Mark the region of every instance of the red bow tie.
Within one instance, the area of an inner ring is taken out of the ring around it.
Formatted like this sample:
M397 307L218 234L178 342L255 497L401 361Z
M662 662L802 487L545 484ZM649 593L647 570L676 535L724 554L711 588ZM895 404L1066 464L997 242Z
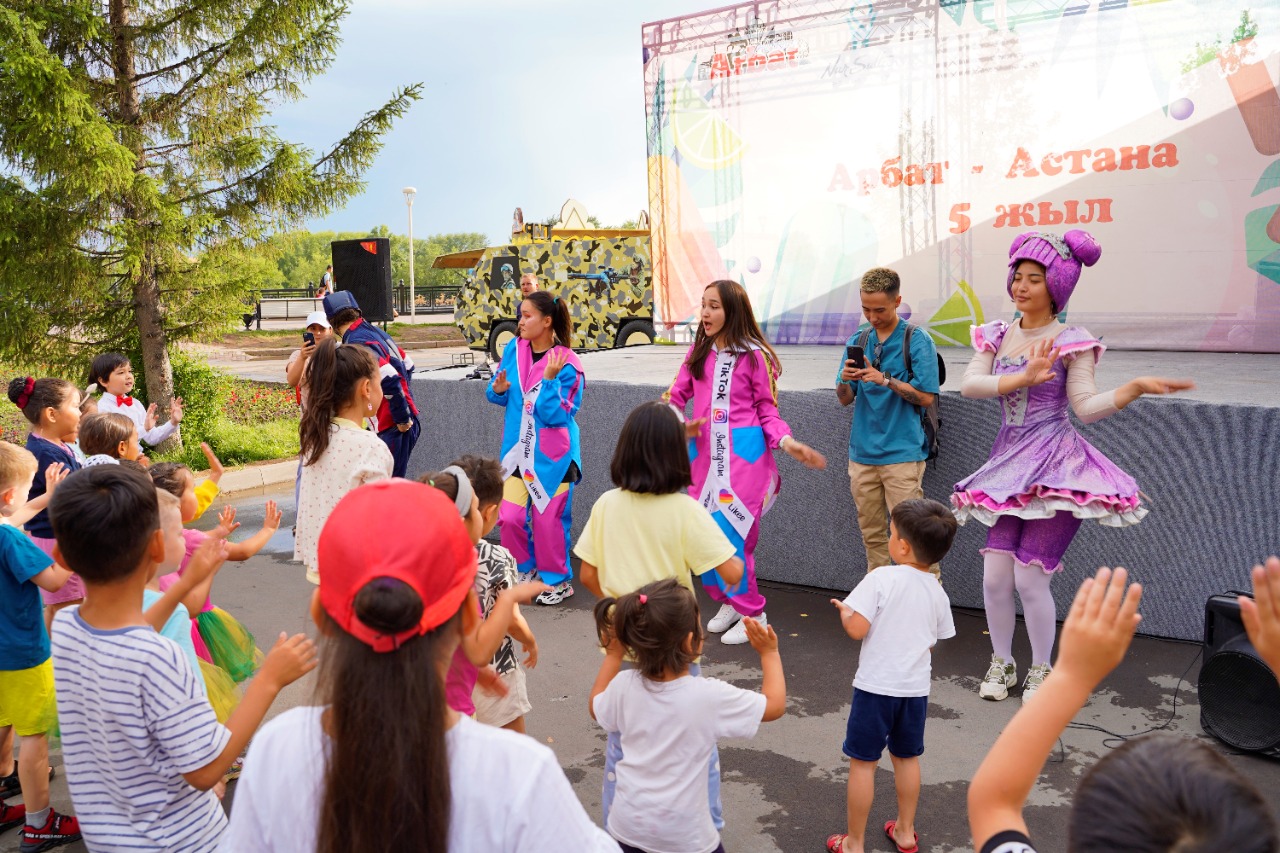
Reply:
M131 407L134 401L131 396L126 396L116 395L116 401L118 406L126 408Z

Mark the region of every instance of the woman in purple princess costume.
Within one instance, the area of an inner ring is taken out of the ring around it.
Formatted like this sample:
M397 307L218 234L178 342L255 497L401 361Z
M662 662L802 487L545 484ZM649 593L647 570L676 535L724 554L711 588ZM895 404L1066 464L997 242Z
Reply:
M1091 445L1071 426L1069 408L1084 423L1093 423L1119 411L1144 394L1165 394L1194 388L1190 381L1141 376L1109 392L1097 393L1094 366L1106 347L1084 329L1058 323L1084 266L1093 266L1102 249L1089 233L1075 229L1062 236L1031 231L1016 237L1011 247L1007 288L1021 316L1011 324L998 320L973 329L974 354L961 383L965 398L1001 398L1002 423L987 463L956 486L950 501L961 524L971 518L991 527L984 550L984 603L994 654L979 691L982 699L1003 700L1017 681L1011 646L1016 620L1014 591L1021 599L1033 657L1022 688L1024 703L1048 675L1056 625L1056 610L1050 589L1050 577L1062 568L1061 559L1085 518L1114 528L1136 524L1145 516L1136 481Z
M748 641L741 617L749 616L766 625L765 598L758 592L754 568L754 549L758 539L760 522L780 487L780 476L771 451L780 448L809 468L825 468L825 458L814 449L794 439L777 406L776 380L781 371L779 360L760 330L744 287L734 281L720 280L708 285L703 293L699 331L677 376L664 398L681 416L691 400L694 417L686 422L693 478L690 494L703 504L732 543L746 566L740 584L728 589L714 571L702 575L705 590L722 606L706 627L713 633L725 632L721 641L729 645Z

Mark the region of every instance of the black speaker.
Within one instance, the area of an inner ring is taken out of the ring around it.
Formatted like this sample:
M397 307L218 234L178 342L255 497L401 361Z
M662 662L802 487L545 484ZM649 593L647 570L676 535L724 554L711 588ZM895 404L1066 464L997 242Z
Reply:
M1239 593L1210 596L1205 609L1204 660L1198 681L1202 728L1207 733L1238 750L1260 753L1275 758L1280 758L1280 685L1275 674L1260 657L1249 640L1240 616Z
M390 246L388 238L370 238L355 240L333 241L331 247L335 289L350 291L355 297L365 318L372 322L390 321L394 318L393 306Z

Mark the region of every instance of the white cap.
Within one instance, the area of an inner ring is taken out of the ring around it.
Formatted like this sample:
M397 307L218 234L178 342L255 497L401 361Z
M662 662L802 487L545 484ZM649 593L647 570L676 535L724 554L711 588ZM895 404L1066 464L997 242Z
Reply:
M313 311L308 314L306 320L305 326L318 325L324 328L332 328L324 311Z

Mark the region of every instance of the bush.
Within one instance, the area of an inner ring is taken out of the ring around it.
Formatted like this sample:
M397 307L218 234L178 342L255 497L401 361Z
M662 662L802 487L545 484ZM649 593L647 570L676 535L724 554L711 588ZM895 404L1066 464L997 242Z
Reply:
M200 441L206 440L224 414L228 399L232 391L232 380L229 375L211 366L204 360L176 349L171 356L175 396L183 399L184 416L181 430L184 443L193 445L197 456L203 461L198 445Z

